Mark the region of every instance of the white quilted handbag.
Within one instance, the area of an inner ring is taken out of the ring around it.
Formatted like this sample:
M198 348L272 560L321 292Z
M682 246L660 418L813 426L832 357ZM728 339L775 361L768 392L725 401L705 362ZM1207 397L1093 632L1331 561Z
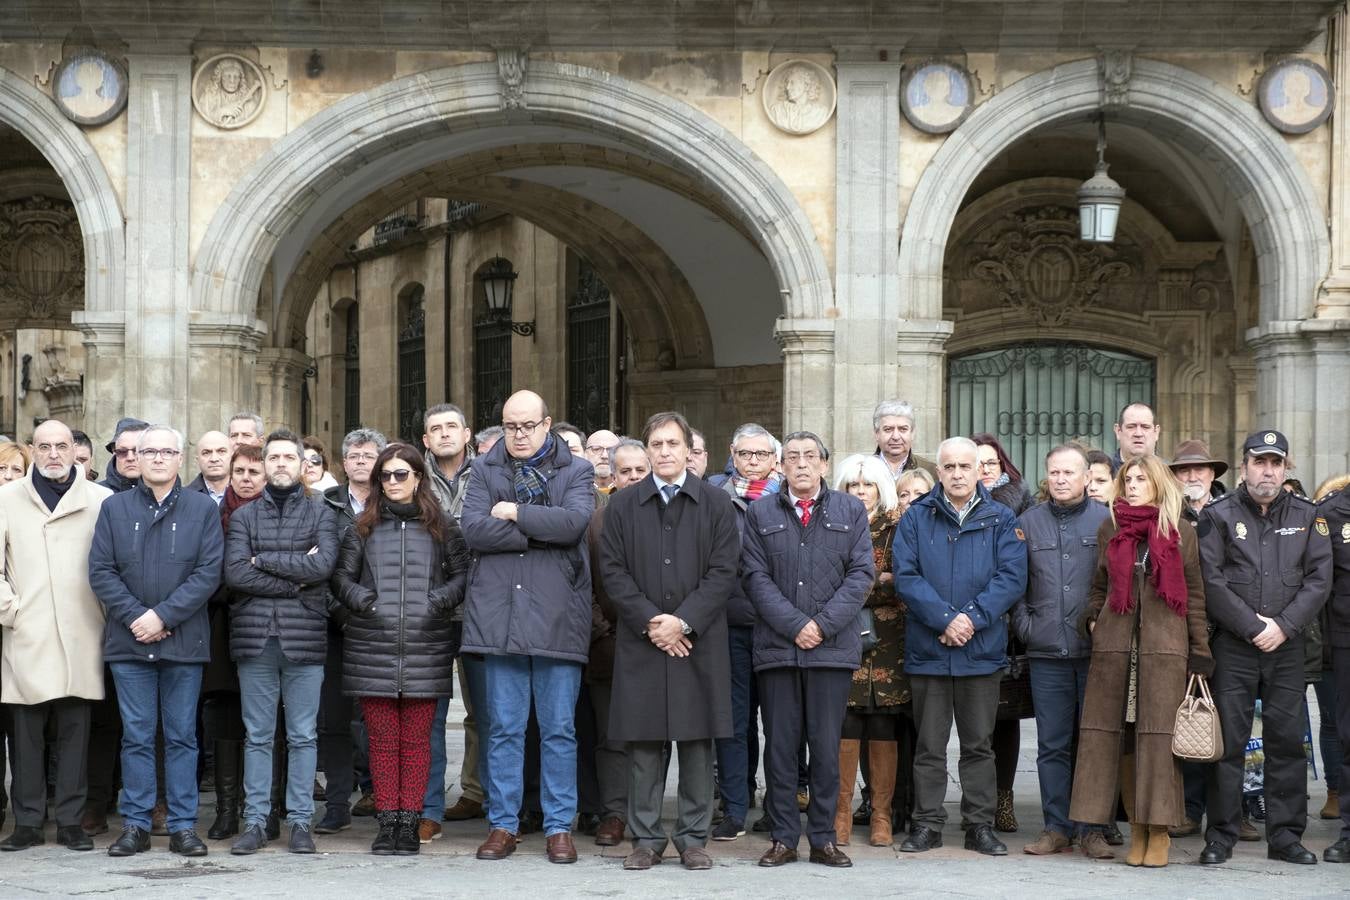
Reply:
M1178 758L1200 762L1216 762L1223 754L1223 743L1220 719L1204 676L1193 674L1189 678L1185 696L1176 713L1172 744L1173 754Z

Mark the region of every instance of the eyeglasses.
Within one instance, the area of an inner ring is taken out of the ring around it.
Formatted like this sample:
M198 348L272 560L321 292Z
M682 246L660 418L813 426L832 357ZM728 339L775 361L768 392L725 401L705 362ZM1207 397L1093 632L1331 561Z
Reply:
M996 458L995 460L986 460L977 462L980 469L993 469L1001 467L999 462Z
M598 454L603 453L607 453L610 448L606 446L598 445L587 445L584 449L588 452Z
M305 462L313 466L318 466L322 465L322 458L317 455L310 455L305 457Z
M65 442L56 444L46 443L40 443L36 445L36 450L40 453L45 455L53 451L63 454L71 451L71 445Z
M373 462L378 458L377 454L366 452L352 452L343 457L347 460L354 461Z
M132 458L137 454L137 450L134 448L115 448L113 453L117 458L126 459Z
M144 448L137 451L138 455L151 460L163 458L167 460L171 460L179 455L181 451L175 449L159 448Z
M407 481L414 472L410 469L399 469L395 470L385 470L380 473L380 480L385 483L397 482L401 484Z
M775 456L774 451L768 450L738 450L734 452L738 459L745 460L767 461Z
M517 423L511 423L503 422L502 425L504 432L518 436L522 436L530 434L538 428L543 422L543 420L533 422Z

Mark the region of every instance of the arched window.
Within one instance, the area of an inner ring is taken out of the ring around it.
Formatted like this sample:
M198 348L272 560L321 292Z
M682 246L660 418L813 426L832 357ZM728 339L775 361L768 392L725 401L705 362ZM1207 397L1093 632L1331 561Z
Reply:
M361 421L360 407L361 394L360 389L361 383L359 349L360 344L359 321L359 307L354 301L347 308L345 312L344 392L344 434L359 428Z
M413 283L404 288L399 294L398 371L398 434L401 440L419 447L426 404L426 373L424 288L421 284Z
M588 262L578 259L576 287L569 298L567 309L567 419L588 434L599 429L610 427L610 291Z
M481 429L501 422L502 405L511 392L512 380L512 331L508 317L495 317L490 314L481 275L497 260L492 260L480 267L473 278L474 340L473 376L474 380L474 426Z

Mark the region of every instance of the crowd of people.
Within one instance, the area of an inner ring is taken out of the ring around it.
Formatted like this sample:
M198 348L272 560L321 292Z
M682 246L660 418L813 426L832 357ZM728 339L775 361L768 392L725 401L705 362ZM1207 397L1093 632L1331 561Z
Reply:
M117 424L104 477L96 483L90 439L55 419L38 424L28 443L0 443L0 686L15 824L0 851L42 845L50 814L60 845L88 851L115 809L122 824L107 853L134 857L161 833L177 855L207 855L198 827L199 786L217 798L207 836L246 856L285 836L290 853L315 853L315 834L335 834L374 814L374 855L411 855L441 834L443 820L486 819L478 860L506 860L528 833L542 831L549 862L575 862L577 833L609 847L632 841L623 869L650 870L672 845L685 869L710 869L707 843L767 832L766 868L796 862L804 831L811 863L843 868L858 825L870 844L918 854L943 845L951 729L959 740L960 824L966 850L997 857L1009 852L998 834L1019 830L1012 802L1022 719L1035 718L1043 832L1023 850L1165 867L1172 837L1206 832L1200 864L1221 865L1263 817L1269 858L1303 865L1319 860L1306 846L1305 684L1316 684L1329 797L1320 814L1343 824L1324 861L1350 861L1350 661L1350 475L1331 479L1305 498L1285 435L1267 428L1246 437L1231 491L1220 480L1230 467L1197 438L1179 440L1167 462L1153 409L1133 402L1118 415L1115 456L1073 441L1048 452L1041 483L1029 484L994 434L947 437L930 462L915 453L914 410L903 400L881 402L873 416L876 449L838 461L810 430L776 436L754 422L735 429L722 470L710 472L707 442L677 411L651 415L638 438L555 423L540 395L522 390L503 403L501 421L474 435L461 408L445 403L426 410L421 448L361 427L342 440L339 483L323 443L243 414L195 440L196 478L184 484L185 437L172 427L125 417ZM1211 683L1223 732L1218 762L1184 764L1173 754L1174 718L1194 675ZM446 727L456 684L466 712L460 798L448 809ZM1253 806L1243 761L1258 704L1264 727L1264 789ZM661 817L671 759L678 759L675 820ZM763 760L763 816L751 823Z

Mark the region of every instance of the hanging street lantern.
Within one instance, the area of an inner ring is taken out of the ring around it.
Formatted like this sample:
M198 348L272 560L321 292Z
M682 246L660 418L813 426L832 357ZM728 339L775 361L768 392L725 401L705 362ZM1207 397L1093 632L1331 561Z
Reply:
M1080 219L1080 237L1084 242L1111 243L1114 239L1120 211L1126 191L1107 174L1109 166L1104 159L1106 144L1104 117L1099 122L1096 169L1094 175L1082 184L1078 191Z

